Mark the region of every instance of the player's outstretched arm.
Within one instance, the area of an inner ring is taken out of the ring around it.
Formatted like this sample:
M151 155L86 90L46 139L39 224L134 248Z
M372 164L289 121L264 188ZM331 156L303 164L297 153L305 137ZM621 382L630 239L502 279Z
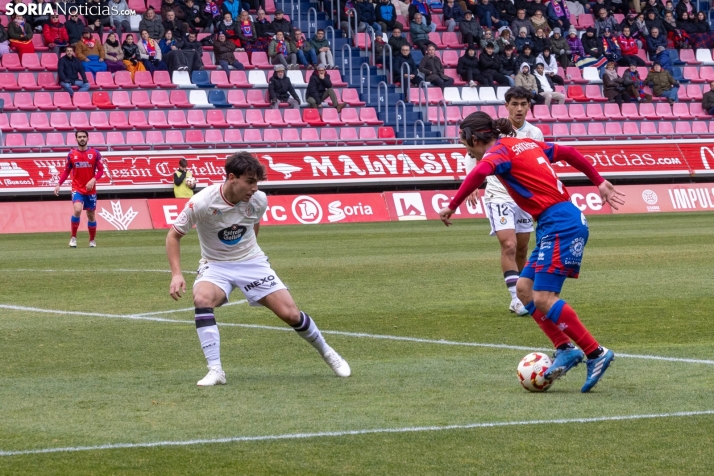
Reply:
M174 300L178 300L186 290L186 284L181 271L180 260L180 239L183 236L172 227L167 234L166 243L166 251L172 275L170 286L170 295Z
M564 161L586 175L591 182L598 187L601 197L603 201L610 204L612 208L617 209L619 205L624 205L624 194L618 190L608 181L603 178L586 158L573 147L559 145L557 151L555 159Z

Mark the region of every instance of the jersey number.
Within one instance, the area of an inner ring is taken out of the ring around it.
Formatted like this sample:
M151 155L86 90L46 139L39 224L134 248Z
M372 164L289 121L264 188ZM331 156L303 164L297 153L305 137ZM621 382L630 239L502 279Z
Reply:
M561 181L558 179L556 174L550 165L549 161L545 158L539 156L537 160L539 164L544 164L549 169L553 176L556 180L557 184L557 188L562 195L564 193L563 189L563 185Z

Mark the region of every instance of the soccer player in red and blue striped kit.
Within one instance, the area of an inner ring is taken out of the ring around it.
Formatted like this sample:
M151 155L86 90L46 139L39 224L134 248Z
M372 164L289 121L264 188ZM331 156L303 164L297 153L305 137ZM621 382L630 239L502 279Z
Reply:
M101 154L95 149L87 146L88 142L88 133L83 130L77 130L75 135L78 146L69 152L65 168L54 190L55 195L59 195L60 187L72 172L72 191L73 213L71 220L71 237L69 246L75 249L77 245L76 236L80 223L81 211L85 209L88 222L89 242L90 247L97 247L95 241L97 225L95 215L97 197L96 192L96 182L102 177L104 170Z
M478 164L467 177L448 206L440 211L441 219L447 226L451 225L450 217L469 195L481 185L487 176L494 175L501 181L517 205L532 215L537 222L536 245L517 282L517 294L534 319L556 348L554 361L544 376L552 381L561 377L587 357L587 377L581 391L588 392L598 383L614 358L614 352L601 346L580 321L576 312L559 296L566 277L577 278L589 232L586 218L578 208L571 203L569 194L551 167L551 163L563 160L585 175L599 189L602 199L616 209L624 203L622 193L600 175L587 159L571 147L525 139L517 139L509 119L493 120L487 113L477 112L468 116L460 125L460 140Z

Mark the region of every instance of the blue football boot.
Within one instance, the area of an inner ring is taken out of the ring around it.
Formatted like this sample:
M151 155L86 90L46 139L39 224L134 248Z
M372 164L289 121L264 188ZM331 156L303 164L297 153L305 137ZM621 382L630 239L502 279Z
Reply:
M594 359L590 359L586 361L587 369L587 375L586 382L580 391L584 393L589 392L600 380L608 368L615 357L613 352L603 347L603 352L600 357Z
M569 370L582 362L584 358L584 354L580 349L573 347L562 350L556 350L553 362L549 369L545 372L544 377L551 382L564 376Z

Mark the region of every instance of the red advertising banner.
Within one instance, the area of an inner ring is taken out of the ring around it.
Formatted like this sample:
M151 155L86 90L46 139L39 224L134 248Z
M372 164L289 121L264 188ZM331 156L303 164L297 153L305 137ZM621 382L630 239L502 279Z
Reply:
M465 151L461 146L432 146L296 149L292 150L256 149L251 150L266 167L268 179L260 185L266 189L290 186L330 185L357 185L381 183L454 183L462 180L466 172L464 164ZM604 176L681 176L714 174L714 140L694 140L677 142L657 141L614 141L573 143ZM99 182L99 190L169 190L172 186L172 175L180 159L185 157L200 186L223 181L225 157L233 151L222 152L189 150L184 152L158 151L148 153L104 152L108 172ZM21 193L51 193L65 165L65 155L53 154L16 154L0 158L0 194ZM559 163L554 167L559 176L565 178L581 175L567 164Z
M621 214L663 212L704 211L714 211L714 184L709 183L705 184L648 185L635 185L620 187L626 194L625 205L612 213Z

